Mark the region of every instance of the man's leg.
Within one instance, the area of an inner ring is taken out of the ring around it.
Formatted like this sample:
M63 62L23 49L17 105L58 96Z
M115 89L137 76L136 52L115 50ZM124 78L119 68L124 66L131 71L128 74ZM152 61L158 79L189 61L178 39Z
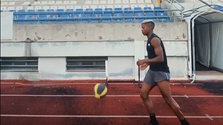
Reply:
M180 109L180 107L176 101L172 98L171 88L170 87L169 80L170 76L169 78L169 73L161 72L156 72L154 77L156 82L158 83L158 87L161 93L163 98L168 105L172 110L174 113L178 118L182 124L183 125L190 125L186 120L183 114Z
M142 84L142 86L140 96L142 99L146 108L146 109L150 116L150 124L153 125L159 125L156 119L153 107L153 104L148 95L150 92L154 87L155 86L154 83L151 72L149 70L146 75Z

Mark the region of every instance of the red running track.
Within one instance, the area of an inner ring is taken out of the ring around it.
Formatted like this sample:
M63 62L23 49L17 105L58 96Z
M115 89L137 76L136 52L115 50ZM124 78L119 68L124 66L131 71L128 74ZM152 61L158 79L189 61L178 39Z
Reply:
M142 101L138 95L140 91L137 87L137 85L131 84L110 84L108 90L107 97L103 99L96 99L92 96L94 84L64 84L62 85L58 83L57 85L29 85L25 84L21 85L15 84L1 84L1 125L83 125L143 125L148 123L149 119L143 105ZM223 121L223 99L222 84L212 83L214 84L186 85L172 85L171 87L174 97L181 107L185 115L192 125L222 125ZM158 89L156 87L151 93L151 98L154 104L156 113L161 125L180 125L178 119L174 117L174 115L170 109L165 103L161 97ZM131 119L127 116L139 116ZM97 116L104 117L102 118L97 118Z

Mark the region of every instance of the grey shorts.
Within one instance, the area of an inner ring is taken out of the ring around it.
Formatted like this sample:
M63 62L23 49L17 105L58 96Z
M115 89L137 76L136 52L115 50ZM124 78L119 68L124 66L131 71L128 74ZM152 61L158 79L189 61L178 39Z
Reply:
M143 81L145 84L149 84L153 86L153 85L157 85L157 83L165 80L169 81L170 79L170 73L160 71L156 71L148 70L148 72L147 72Z

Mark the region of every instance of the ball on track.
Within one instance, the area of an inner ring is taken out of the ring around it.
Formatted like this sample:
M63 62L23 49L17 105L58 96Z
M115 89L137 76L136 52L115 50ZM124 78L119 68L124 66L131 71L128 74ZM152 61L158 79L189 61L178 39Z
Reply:
M99 83L95 85L94 88L94 94L95 98L99 98L97 99L104 98L106 96L107 92L107 87L103 84Z

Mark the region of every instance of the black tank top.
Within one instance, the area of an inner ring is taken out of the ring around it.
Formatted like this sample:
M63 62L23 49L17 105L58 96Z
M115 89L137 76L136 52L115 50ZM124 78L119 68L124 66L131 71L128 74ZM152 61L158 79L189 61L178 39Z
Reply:
M169 69L167 62L167 59L165 49L162 41L157 35L153 33L150 37L147 42L147 48L146 46L147 51L147 54L149 59L157 57L156 56L154 49L155 48L151 45L151 41L154 37L158 37L156 38L160 39L161 43L161 46L163 50L164 62L162 62L150 63L150 70L155 71L159 71L168 72L168 73L170 72Z

